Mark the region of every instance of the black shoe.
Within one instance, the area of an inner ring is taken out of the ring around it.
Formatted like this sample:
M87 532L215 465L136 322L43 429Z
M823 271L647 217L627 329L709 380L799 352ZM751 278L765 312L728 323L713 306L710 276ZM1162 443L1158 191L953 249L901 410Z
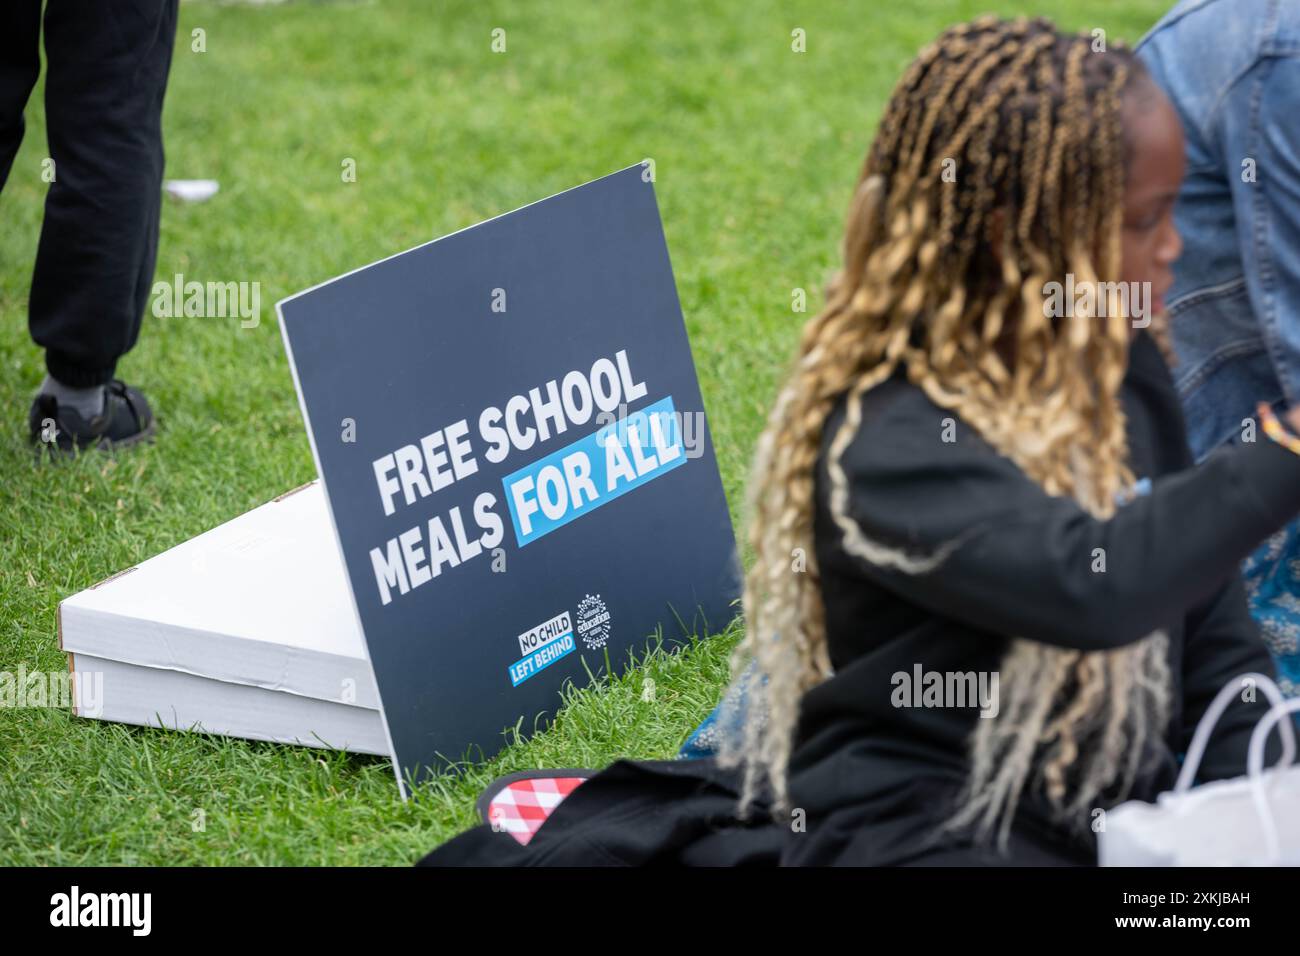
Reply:
M90 448L109 451L151 440L155 432L155 421L149 404L140 391L115 379L105 386L105 403L100 415L87 419L71 407L60 408L56 399L49 395L38 395L34 401L29 416L30 435L33 442L48 449L53 454L74 455L79 451Z

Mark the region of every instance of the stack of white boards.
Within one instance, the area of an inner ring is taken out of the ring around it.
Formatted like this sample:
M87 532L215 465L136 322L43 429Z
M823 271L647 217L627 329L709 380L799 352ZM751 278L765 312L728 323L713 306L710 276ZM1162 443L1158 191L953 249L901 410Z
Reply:
M64 600L59 607L59 640L73 674L74 710L81 717L384 755L389 753L376 689L320 482L312 482Z

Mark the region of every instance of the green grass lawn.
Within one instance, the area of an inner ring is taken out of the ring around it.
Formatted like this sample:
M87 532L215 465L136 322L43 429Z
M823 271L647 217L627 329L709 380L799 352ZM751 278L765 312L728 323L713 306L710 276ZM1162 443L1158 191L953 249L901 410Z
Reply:
M238 319L152 318L119 374L146 389L160 414L160 440L115 461L93 456L59 468L35 462L24 440L27 405L43 374L42 357L26 335L26 305L44 195L40 161L47 155L40 85L28 106L28 135L0 201L0 407L7 409L0 433L0 670L57 670L67 665L55 642L55 611L59 600L313 478L314 468L272 308L274 301L350 269L649 157L725 487L739 529L747 462L805 316L791 311L792 289L805 288L811 312L835 258L844 210L879 111L904 65L940 28L986 10L986 2L705 3L454 2L385 0L255 6L184 3L165 115L168 177L219 179L222 191L206 204L164 206L158 277L261 282L262 324L242 329ZM403 805L387 761L300 748L94 722L54 709L0 709L0 864L405 864L474 822L473 800L500 773L531 766L603 766L618 757L665 758L718 700L735 631L569 694L570 702L549 730L464 773L439 777ZM1000 14L1036 13L1133 41L1164 11L1165 0L997 3ZM507 52L491 52L491 31L506 29ZM793 29L806 30L807 53L791 52ZM195 28L206 30L206 53L191 52ZM342 182L342 162L356 162L356 183ZM654 702L641 699L647 675L657 684Z

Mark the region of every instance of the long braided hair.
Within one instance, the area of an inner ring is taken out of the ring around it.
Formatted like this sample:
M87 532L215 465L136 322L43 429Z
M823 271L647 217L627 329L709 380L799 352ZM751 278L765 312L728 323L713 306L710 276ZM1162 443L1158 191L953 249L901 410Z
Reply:
M1097 518L1112 514L1116 495L1132 481L1119 391L1128 360L1129 320L1116 296L1068 319L1047 317L1044 286L1073 272L1077 284L1119 280L1125 152L1121 107L1126 89L1146 75L1132 52L1118 44L1097 52L1089 35L1063 35L1048 20L983 18L948 29L909 66L890 98L852 199L842 248L843 264L829 284L826 305L805 327L796 364L759 440L750 484L749 535L755 558L745 582L746 633L732 666L760 718L746 722L743 743L723 750L723 760L744 764L743 810L765 786L778 809L787 806L786 773L802 694L831 675L813 534L814 477L825 420L838 399L848 392L847 419L829 447L830 506L846 550L880 566L921 574L945 558L946 548L920 559L872 540L847 514L848 490L839 457L859 426L861 396L900 369L938 405L951 410L1051 495L1070 496ZM1137 773L1142 744L1167 722L1169 678L1164 636L1158 632L1118 651L1084 653L1013 637L1001 665L999 716L979 721L970 741L970 774L951 826L971 826L985 838L996 829L1003 841L1032 768L1060 816L1076 814L1112 784L1126 791ZM806 573L792 572L792 555L806 555Z

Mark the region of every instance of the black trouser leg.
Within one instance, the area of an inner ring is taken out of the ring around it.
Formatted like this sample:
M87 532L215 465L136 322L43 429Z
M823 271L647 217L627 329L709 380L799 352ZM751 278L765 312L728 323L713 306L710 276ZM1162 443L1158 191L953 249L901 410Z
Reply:
M117 360L135 344L151 288L156 258L163 166L161 114L176 28L177 0L48 0L44 20L47 67L45 99L50 150L56 177L49 189L31 289L30 328L33 339L46 349L46 366L52 376L70 387L89 387L112 379Z
M6 181L24 133L23 111L39 73L39 37L41 0L8 0L0 19L0 190Z

